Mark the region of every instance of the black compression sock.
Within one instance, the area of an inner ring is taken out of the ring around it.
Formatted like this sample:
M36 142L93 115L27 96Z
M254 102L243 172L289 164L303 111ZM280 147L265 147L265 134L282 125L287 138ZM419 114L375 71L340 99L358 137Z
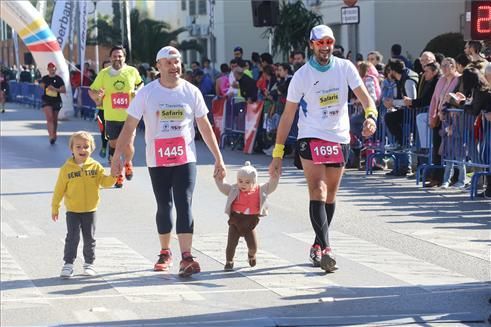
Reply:
M329 227L331 223L334 215L335 209L335 202L333 203L326 203L325 206L326 213L327 217L328 225Z
M328 230L328 224L325 205L325 202L321 201L310 201L309 210L310 214L310 218L316 237L316 243L320 245L322 249L329 247Z

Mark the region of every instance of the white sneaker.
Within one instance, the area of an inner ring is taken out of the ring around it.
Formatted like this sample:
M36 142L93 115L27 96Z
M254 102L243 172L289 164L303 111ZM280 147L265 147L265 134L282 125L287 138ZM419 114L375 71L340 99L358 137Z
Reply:
M453 187L457 188L462 189L466 186L465 185L464 183L460 183L458 182L454 184Z
M83 266L84 273L83 274L87 276L96 276L97 274L97 273L94 268L94 266L93 264L89 264L85 263Z
M74 273L73 266L73 264L64 264L64 265L62 268L60 275L61 278L67 279L72 277Z
M443 183L441 186L441 188L446 189L450 188L449 187L449 183L447 182Z

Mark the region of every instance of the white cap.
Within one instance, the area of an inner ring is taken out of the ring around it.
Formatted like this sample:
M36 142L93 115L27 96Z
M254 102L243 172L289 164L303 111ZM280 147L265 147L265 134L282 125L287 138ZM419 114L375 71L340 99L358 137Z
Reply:
M318 25L314 27L313 27L310 33L310 40L319 40L328 37L334 40L335 40L335 38L333 32L331 28L325 25Z
M175 47L169 46L165 46L159 50L156 57L156 61L163 58L166 59L170 59L181 58L181 54L180 53Z

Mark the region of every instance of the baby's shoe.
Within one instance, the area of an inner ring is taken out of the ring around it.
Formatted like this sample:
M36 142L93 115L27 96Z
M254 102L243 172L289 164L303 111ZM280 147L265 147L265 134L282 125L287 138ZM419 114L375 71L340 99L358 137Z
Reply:
M232 261L228 261L224 266L224 271L231 271L233 270L234 262Z
M248 260L250 267L252 267L256 266L256 258L255 254L254 256L250 256L249 254L248 259Z

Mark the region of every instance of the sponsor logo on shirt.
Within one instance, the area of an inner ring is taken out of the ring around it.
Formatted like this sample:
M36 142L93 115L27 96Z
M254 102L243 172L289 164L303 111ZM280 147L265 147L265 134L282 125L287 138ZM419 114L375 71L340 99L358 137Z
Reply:
M329 93L320 95L319 99L321 107L337 105L339 104L339 93L335 92L337 93Z
M178 109L170 109L160 110L160 114L159 117L160 121L183 121L185 118L185 111L182 107Z

